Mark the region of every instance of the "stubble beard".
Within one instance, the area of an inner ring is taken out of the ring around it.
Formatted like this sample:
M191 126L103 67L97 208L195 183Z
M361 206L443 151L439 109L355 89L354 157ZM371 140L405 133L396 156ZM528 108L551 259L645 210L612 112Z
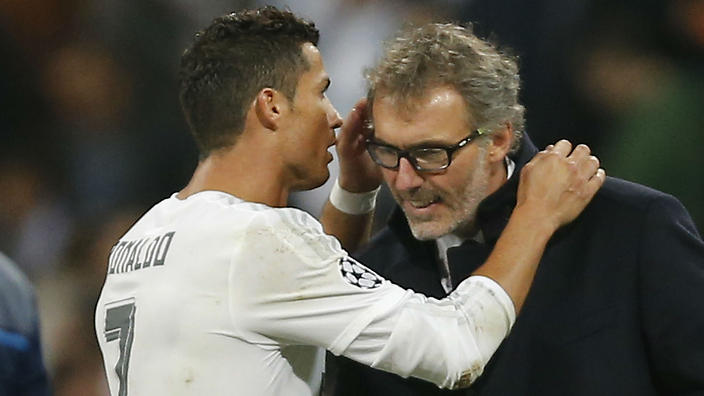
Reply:
M473 170L467 176L464 182L462 191L456 195L462 198L454 203L454 207L447 206L447 210L444 215L439 218L417 219L406 214L410 229L415 238L422 241L433 240L452 233L462 237L472 237L476 232L476 213L480 202L486 197L489 183L486 149L481 147L475 162L471 166ZM441 193L444 203L447 194Z

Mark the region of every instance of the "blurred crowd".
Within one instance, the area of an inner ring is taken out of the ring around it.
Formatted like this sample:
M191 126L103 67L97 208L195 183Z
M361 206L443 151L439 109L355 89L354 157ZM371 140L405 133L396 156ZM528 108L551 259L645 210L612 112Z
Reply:
M704 0L443 0L290 0L286 1L186 0L1 0L0 9L0 250L16 261L37 287L45 355L56 395L103 395L107 392L93 325L94 306L104 277L107 254L116 240L144 210L184 186L198 159L178 106L178 59L196 31L215 17L237 8L267 4L283 6L316 22L321 32L320 46L332 83L328 96L344 115L365 92L363 71L380 54L382 41L403 24L436 21L472 22L476 31L519 57L523 80L522 99L527 108L527 131L539 147L564 137L589 144L611 176L627 178L675 195L684 203L702 231L704 224L704 178L697 174L703 165L704 128ZM294 194L291 203L317 216L330 187L329 183L313 192ZM392 203L387 194L381 198L379 219L383 220Z

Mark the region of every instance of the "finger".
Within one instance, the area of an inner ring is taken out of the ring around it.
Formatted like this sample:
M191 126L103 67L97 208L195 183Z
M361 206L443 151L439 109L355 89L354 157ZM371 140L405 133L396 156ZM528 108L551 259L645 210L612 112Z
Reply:
M346 143L350 143L356 140L359 135L363 133L363 124L366 107L366 98L362 98L356 103L346 118L341 129L340 128L341 133L339 134L338 139Z
M577 162L578 172L579 176L584 180L590 180L590 178L594 177L599 168L600 164L599 159L595 156L588 155L582 158Z
M605 170L603 168L599 168L592 178L587 182L586 188L586 192L589 202L594 195L602 186L605 182L606 176Z
M362 120L362 133L365 138L372 138L374 133L374 129L373 124L371 117L370 110L367 104L366 99L365 100L363 109L362 114L363 119Z
M361 120L366 120L367 118L367 98L361 98L361 99L357 101L353 107L352 112L353 112L359 116Z
M591 154L591 150L590 149L587 145L583 144L578 144L573 150L568 157L570 159L576 162L578 162L587 157Z
M362 121L362 132L361 130L362 135L366 138L370 138L373 136L374 130L373 124L371 120L372 119L366 118Z
M553 146L555 145L551 144L547 146L546 147L544 150L545 151L550 151L555 147Z
M367 105L367 99L366 97L362 97L357 101L353 107L353 110L356 110L362 112L362 113L366 111Z
M357 122L361 121L365 119L367 99L363 98L358 100L353 107L348 116L349 121L353 121Z
M360 123L361 117L360 113L354 106L352 109L345 119L342 126L341 130L350 130L354 128Z
M556 143L551 151L552 153L556 153L562 156L562 157L566 157L571 151L572 147L572 145L568 140L564 139L562 139Z
M591 149L585 144L580 144L576 146L575 146L571 153L570 153L569 157L576 160L580 160L581 158L589 156L591 153Z

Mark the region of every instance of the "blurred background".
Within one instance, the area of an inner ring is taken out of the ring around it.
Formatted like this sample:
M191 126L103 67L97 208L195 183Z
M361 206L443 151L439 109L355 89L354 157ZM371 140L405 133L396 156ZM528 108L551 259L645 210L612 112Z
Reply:
M0 249L16 261L35 284L39 302L45 356L57 395L107 395L102 363L94 334L93 313L104 275L108 251L120 235L151 205L184 187L198 159L178 106L177 68L180 55L194 33L217 16L239 8L263 5L260 1L208 0L0 0ZM490 38L519 57L523 81L522 100L527 108L527 131L540 148L562 137L589 144L611 176L627 178L675 195L684 203L702 231L704 224L704 177L698 175L704 162L704 38L704 0L447 0L443 1L401 0L293 0L268 2L313 20L321 31L320 49L333 82L328 95L343 115L365 91L363 68L373 64L384 40L405 22L445 21L472 22L480 36ZM290 203L317 216L330 188L330 183L313 192L294 194ZM380 205L382 221L392 202L385 194Z

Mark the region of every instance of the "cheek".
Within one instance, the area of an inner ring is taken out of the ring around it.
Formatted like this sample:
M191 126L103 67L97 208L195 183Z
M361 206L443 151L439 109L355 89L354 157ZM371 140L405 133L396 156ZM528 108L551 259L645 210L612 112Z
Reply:
M454 200L463 200L468 189L472 190L477 183L477 178L481 178L483 174L481 167L485 166L480 155L477 152L477 155L471 156L465 156L456 159L446 173L432 180L434 187L443 192Z
M437 194L442 198L446 205L452 206L456 206L457 203L461 198L464 185L464 179L453 173L447 174L436 175L426 178L425 188L432 191Z
M324 114L318 118L316 127L317 135L316 133L317 142L322 145L327 149L328 146L331 140L331 131L328 123L327 118Z

